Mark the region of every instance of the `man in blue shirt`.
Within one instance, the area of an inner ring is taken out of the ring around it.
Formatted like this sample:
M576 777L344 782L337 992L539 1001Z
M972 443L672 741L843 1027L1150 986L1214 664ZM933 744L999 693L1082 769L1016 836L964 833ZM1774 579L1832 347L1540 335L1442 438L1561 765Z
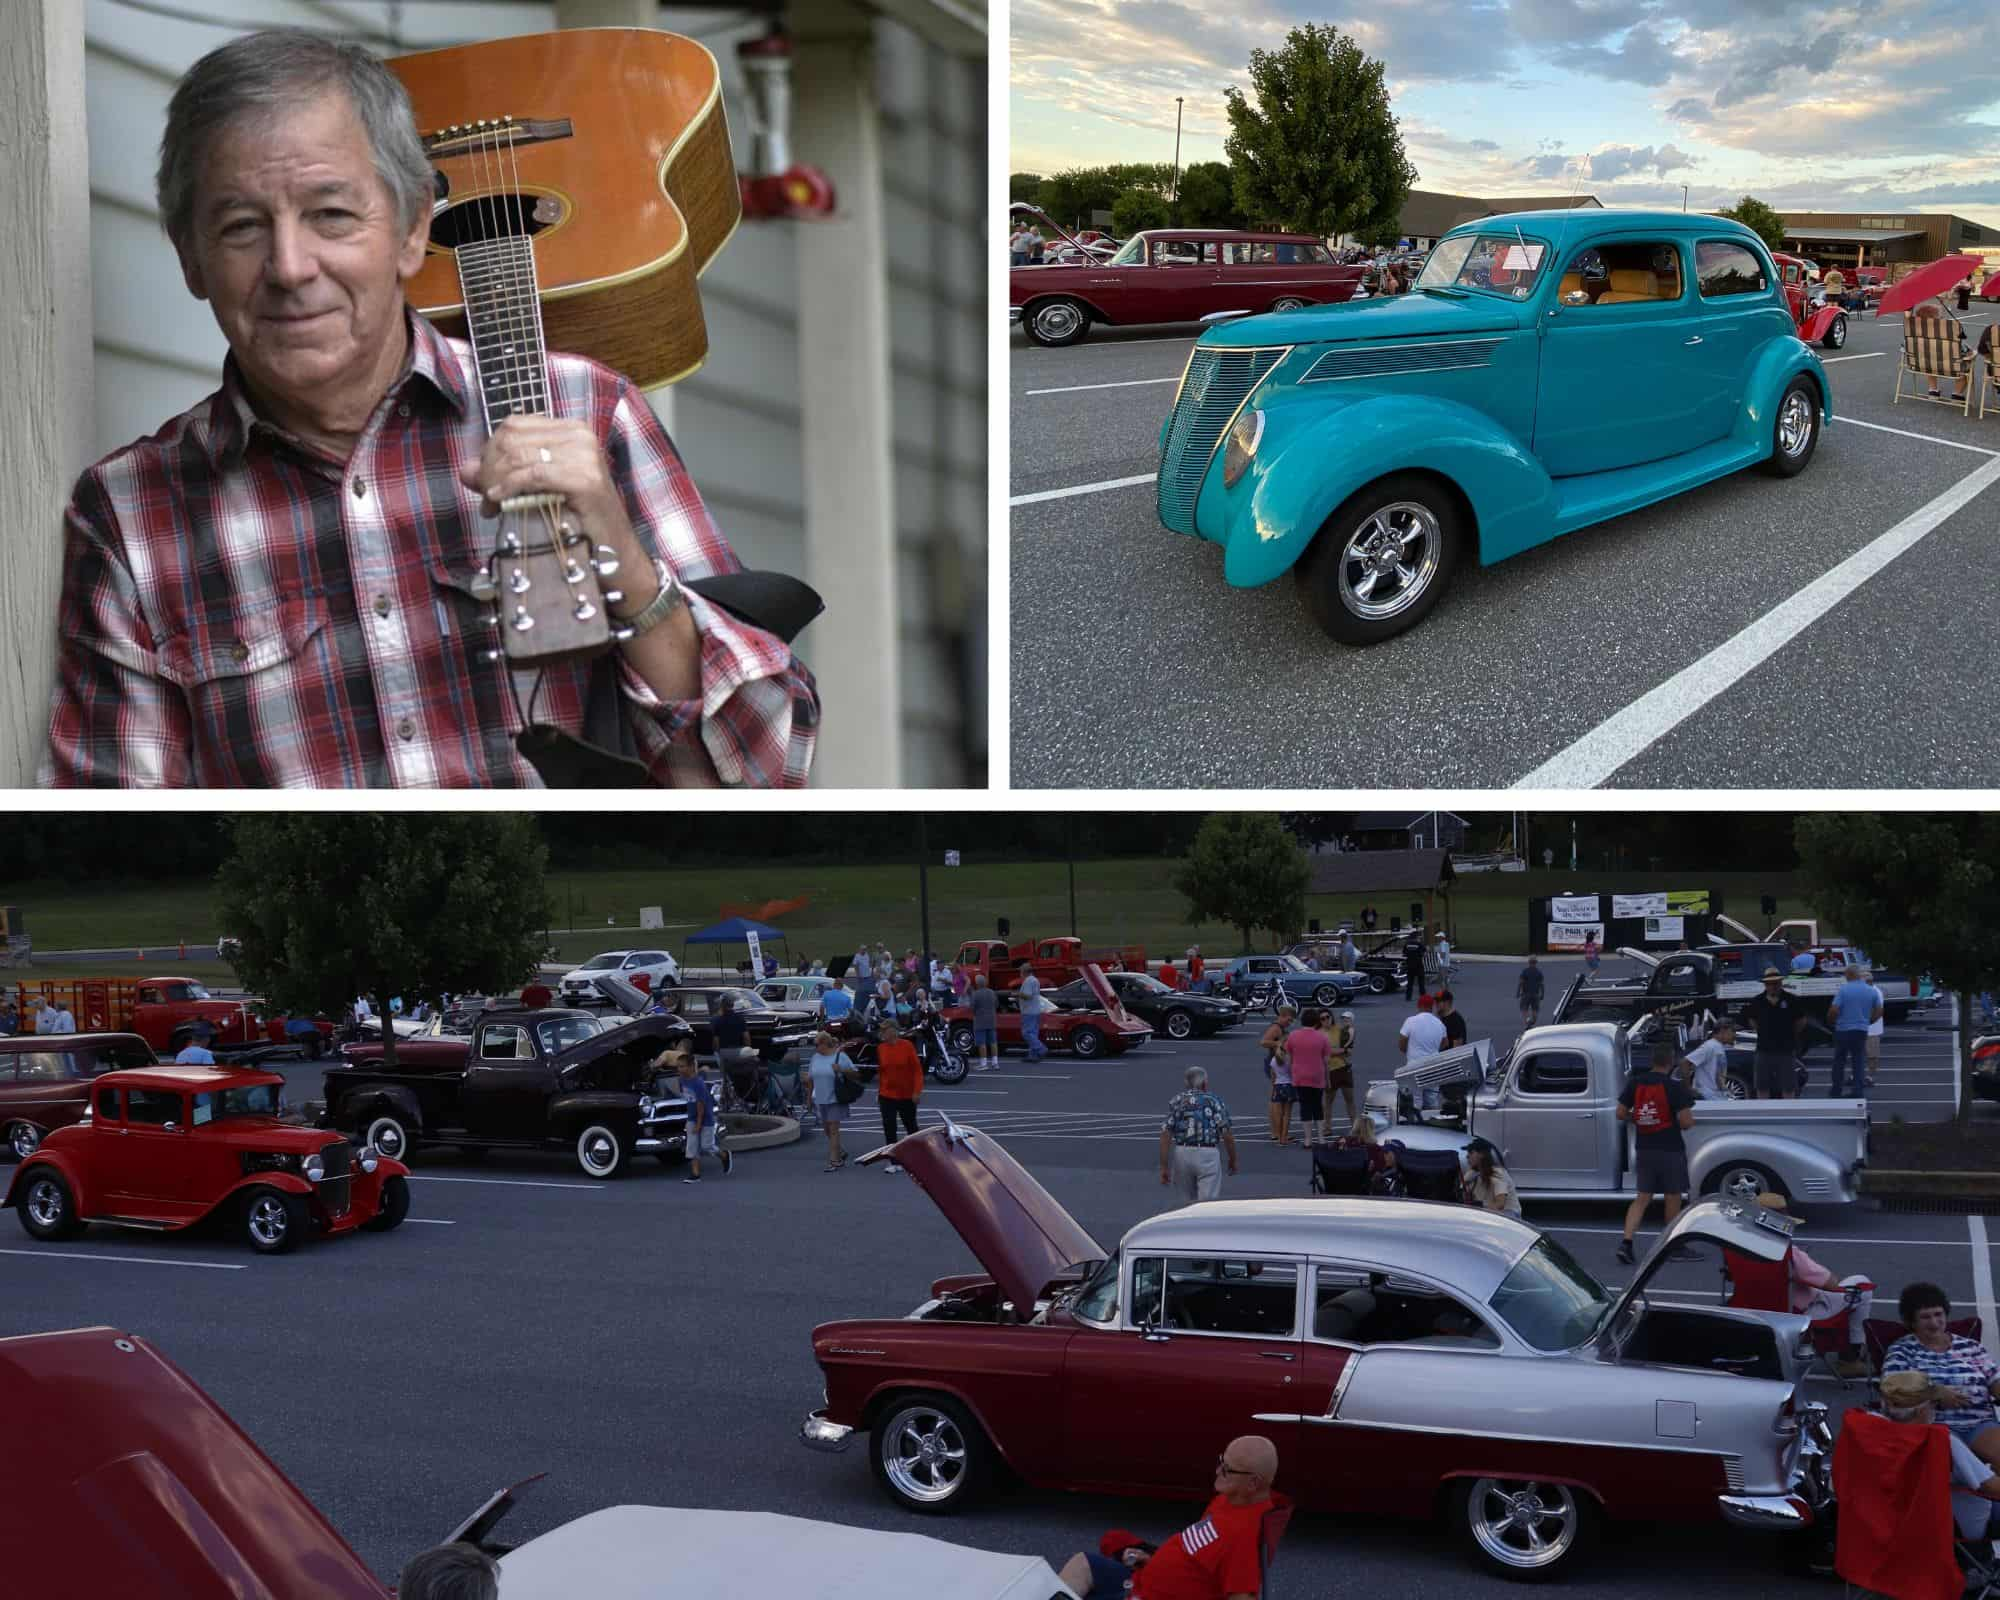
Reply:
M838 1032L837 1026L848 1018L853 1008L854 998L845 988L833 985L820 992L819 1013L822 1020Z
M1834 1029L1834 1045L1831 1094L1837 1098L1843 1096L1847 1066L1851 1061L1855 1095L1865 1098L1870 1087L1866 1079L1866 1050L1870 1027L1884 1014L1879 991L1862 979L1860 966L1850 963L1845 969L1845 980L1837 991L1827 1013L1829 1025Z
M196 1022L191 1031L191 1040L175 1057L176 1064L193 1064L214 1065L216 1059L206 1045L212 1037L212 1028L207 1022Z
M1020 965L1021 979L1018 990L1022 1035L1027 1048L1027 1060L1032 1063L1044 1059L1047 1053L1041 1039L1041 987L1029 963L1023 961Z
M1790 963L1792 973L1798 975L1810 975L1817 970L1817 958L1811 950L1801 950L1795 954Z

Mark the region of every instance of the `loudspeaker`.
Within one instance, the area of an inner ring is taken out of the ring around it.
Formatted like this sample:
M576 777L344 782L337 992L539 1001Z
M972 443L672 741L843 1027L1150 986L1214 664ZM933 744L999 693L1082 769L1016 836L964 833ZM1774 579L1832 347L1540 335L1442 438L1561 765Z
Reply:
M1401 931L1401 918L1392 914L1391 921L1391 933Z
M1409 918L1413 926L1420 925L1424 917L1424 906L1422 902L1414 902L1410 904Z
M1761 910L1763 915L1768 918L1775 918L1778 913L1778 902L1775 896L1765 893L1761 898Z
M1010 920L1004 916L997 919L997 938L1005 939L1010 936L1011 928Z
M1322 931L1320 919L1316 918L1309 919L1309 933L1317 935Z

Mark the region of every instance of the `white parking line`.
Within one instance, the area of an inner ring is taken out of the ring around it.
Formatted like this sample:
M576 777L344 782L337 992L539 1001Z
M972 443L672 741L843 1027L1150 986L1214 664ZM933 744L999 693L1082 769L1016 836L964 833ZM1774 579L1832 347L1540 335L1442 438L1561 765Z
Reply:
M1008 505L1016 506L1114 490L1156 482L1157 473L1080 485L1061 489L1032 492L1011 497Z
M455 1225L455 1219L441 1219L414 1217L406 1217L404 1221L411 1224L449 1226Z
M1139 380L1133 380L1030 390L1024 392L1027 397L1127 387L1147 386L1180 381L1177 376Z
M1975 1214L1967 1217L1968 1229L1973 1257L1974 1291L1982 1324L1983 1342L1989 1352L2000 1354L2000 1326L1996 1326L1994 1283L1991 1261L1991 1250L1983 1217Z
M127 1257L90 1252L74 1252L9 1248L0 1250L0 1255L20 1256L40 1259L51 1258L159 1266L183 1267L210 1270L246 1270L246 1264L204 1262L170 1258Z
M1929 443L1937 444L1990 457L2000 455L2000 451L1965 443L1844 416L1837 416L1833 421L1843 425L1860 427Z
M1713 700L1718 698L2000 479L2000 458L1986 463L1746 627L1729 640L1609 718L1514 783L1516 790L1595 788Z
M1890 352L1867 352L1869 353L1838 356L1829 358L1825 357L1820 358L1822 365L1854 360L1879 358Z
M603 1192L604 1185L591 1183L527 1180L508 1180L484 1178L451 1177L426 1173L411 1173L411 1179L431 1182L530 1187L581 1190L591 1192Z

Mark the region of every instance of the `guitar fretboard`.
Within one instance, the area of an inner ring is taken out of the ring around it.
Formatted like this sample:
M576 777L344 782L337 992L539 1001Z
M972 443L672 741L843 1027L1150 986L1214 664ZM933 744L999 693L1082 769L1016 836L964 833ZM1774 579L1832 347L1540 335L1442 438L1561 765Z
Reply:
M481 398L489 433L502 420L516 414L548 414L546 362L532 243L526 236L462 243L455 252L464 300L468 336L474 348Z

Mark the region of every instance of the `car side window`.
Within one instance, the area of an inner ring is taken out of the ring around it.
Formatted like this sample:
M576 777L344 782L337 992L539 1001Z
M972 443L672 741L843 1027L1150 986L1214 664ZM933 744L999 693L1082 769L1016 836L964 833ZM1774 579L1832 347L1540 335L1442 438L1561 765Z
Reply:
M1217 261L1217 246L1213 244L1204 245L1190 240L1169 239L1156 241L1153 248L1153 261L1155 265L1178 266L1213 264Z
M1224 265L1271 265L1277 259L1272 243L1265 241L1225 242L1222 247Z
M1418 1279L1354 1268L1321 1266L1315 1271L1312 1334L1316 1339L1355 1345L1390 1344L1459 1349L1497 1349L1502 1342L1479 1316L1455 1298Z
M1293 1262L1252 1259L1166 1258L1161 1323L1165 1327L1197 1332L1287 1339L1295 1334L1299 1266Z
M1518 1094L1558 1096L1579 1096L1588 1093L1590 1079L1588 1059L1581 1053L1572 1051L1541 1051L1526 1057L1518 1069L1516 1085Z
M98 1118L109 1121L120 1121L119 1102L119 1091L113 1087L99 1090L96 1100L96 1114Z
M126 1120L129 1124L158 1126L179 1122L181 1118L181 1096L173 1091L129 1089L126 1093Z
M0 1064L0 1082L17 1075L17 1081L24 1083L46 1083L66 1080L83 1074L75 1070L71 1056L63 1052L32 1052L13 1057L13 1068Z
M1679 249L1667 241L1638 241L1596 245L1579 252L1565 268L1558 289L1558 305L1574 308L1614 307L1627 304L1672 302L1681 298L1682 288Z
M1741 295L1761 293L1769 286L1764 267L1757 255L1746 246L1736 242L1703 240L1696 244L1696 273L1701 296L1705 300Z
M520 1025L490 1025L483 1034L480 1053L482 1060L511 1061L533 1053L526 1030Z

